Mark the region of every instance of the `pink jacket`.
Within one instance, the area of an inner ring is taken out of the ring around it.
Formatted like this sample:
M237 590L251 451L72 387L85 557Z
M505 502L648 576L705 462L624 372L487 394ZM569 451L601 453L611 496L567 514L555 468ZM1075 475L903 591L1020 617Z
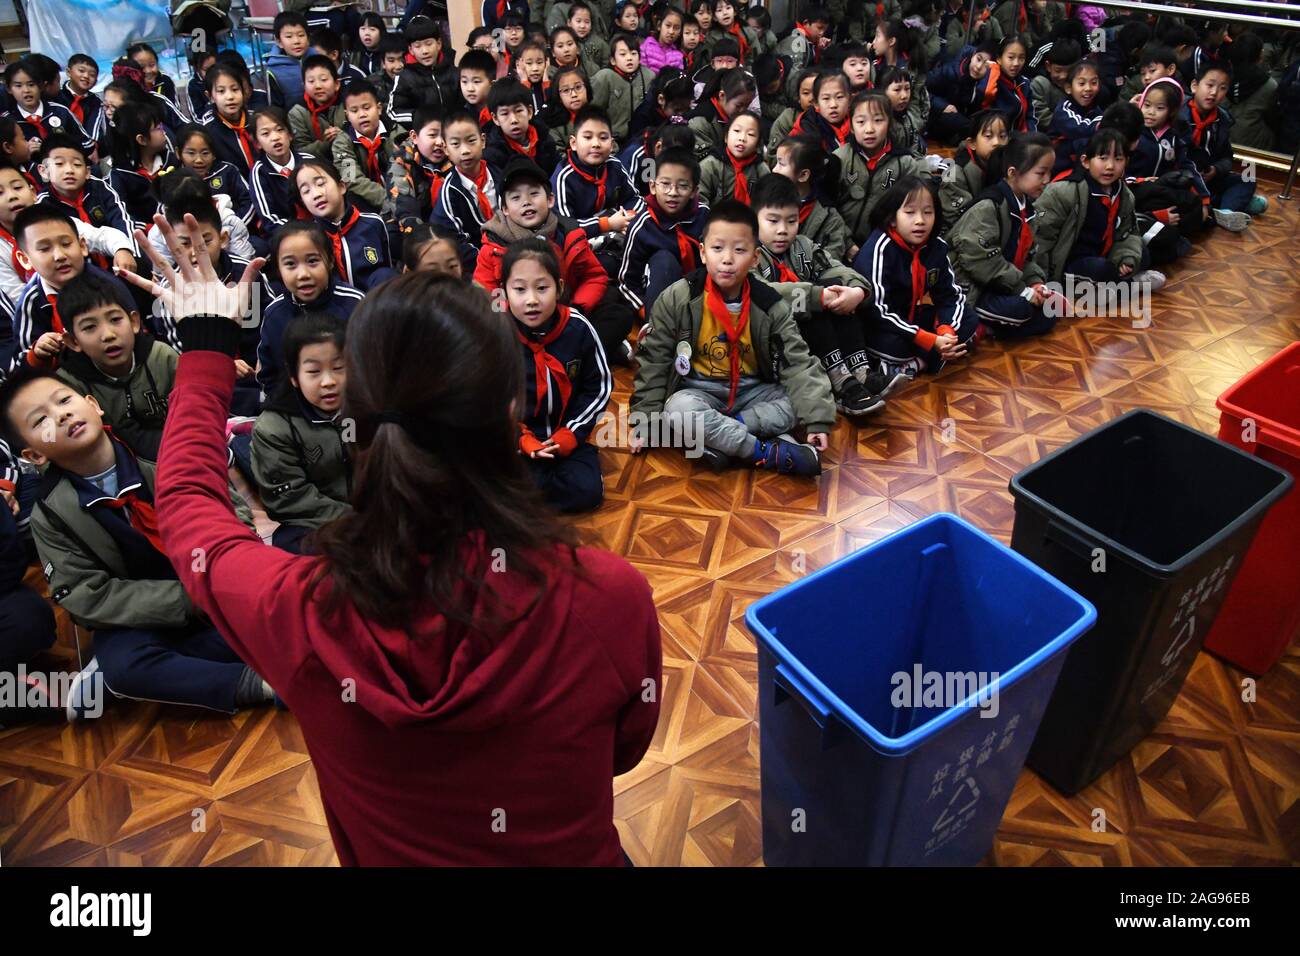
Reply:
M684 68L684 60L682 51L675 47L665 47L658 41L657 37L651 36L642 41L640 49L641 64L656 73L666 66Z

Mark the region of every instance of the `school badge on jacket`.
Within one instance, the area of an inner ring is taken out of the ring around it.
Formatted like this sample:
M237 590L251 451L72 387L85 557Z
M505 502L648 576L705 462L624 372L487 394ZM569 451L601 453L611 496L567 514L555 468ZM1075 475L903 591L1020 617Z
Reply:
M366 246L363 250L364 257L369 264L376 265L379 261L379 256L378 252L374 247Z

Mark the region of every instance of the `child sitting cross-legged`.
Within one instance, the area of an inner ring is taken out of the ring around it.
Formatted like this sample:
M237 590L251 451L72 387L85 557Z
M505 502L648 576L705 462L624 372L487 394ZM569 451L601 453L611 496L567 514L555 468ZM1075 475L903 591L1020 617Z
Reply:
M678 281L651 302L650 326L641 339L641 359L631 402L631 413L663 416L675 440L684 443L702 432L701 462L713 470L725 469L735 460L750 466L789 474L816 475L822 470L818 451L824 451L837 414L829 380L805 343L789 307L777 290L749 274L758 256L758 222L753 210L732 198L711 209L701 243L704 267ZM646 434L633 431L629 449L635 454L645 446ZM808 444L796 442L789 433L802 423L808 435Z
M240 660L213 626L198 616L163 549L154 507L154 465L138 456L106 429L98 402L44 369L23 369L0 384L0 419L11 445L28 461L46 471L41 493L32 511L30 524L53 600L82 625L93 629L95 655L74 681L69 693L68 714L72 720L99 708L97 686L130 698L196 706L227 713L273 700L272 688Z
M271 540L275 546L294 553L302 553L306 534L349 511L352 464L348 437L340 414L346 378L344 355L345 322L325 312L309 312L289 322L282 339L285 376L276 395L272 396L254 425L251 442L251 469L262 501L270 518L280 523Z
M551 245L540 239L524 239L510 245L501 266L506 299L523 354L525 374L523 404L520 414L518 449L529 459L529 470L548 504L560 511L577 512L597 507L603 499L603 484L597 449L586 441L608 402L612 388L612 378L603 347L593 328L579 311L559 303L564 291L559 262Z

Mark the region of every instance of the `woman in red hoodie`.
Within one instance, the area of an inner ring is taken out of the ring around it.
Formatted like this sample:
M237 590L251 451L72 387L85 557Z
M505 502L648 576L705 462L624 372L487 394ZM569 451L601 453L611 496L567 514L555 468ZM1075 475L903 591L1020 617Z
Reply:
M353 512L314 533L314 556L295 556L266 546L235 517L227 492L226 412L233 387L241 308L261 263L252 264L237 287L222 286L205 256L195 266L178 246L176 231L156 217L182 275L149 252L167 287L135 281L174 309L184 347L171 400L158 476L157 513L164 546L188 592L246 662L266 677L300 722L318 776L325 811L339 859L344 865L619 865L625 860L613 822L612 778L637 766L655 733L661 684L659 627L647 581L623 560L606 552L574 546L541 501L518 454L514 407L522 394L522 368L510 320L455 280L429 273L404 274L372 292L348 321L345 415L355 429ZM188 218L179 233L199 230Z

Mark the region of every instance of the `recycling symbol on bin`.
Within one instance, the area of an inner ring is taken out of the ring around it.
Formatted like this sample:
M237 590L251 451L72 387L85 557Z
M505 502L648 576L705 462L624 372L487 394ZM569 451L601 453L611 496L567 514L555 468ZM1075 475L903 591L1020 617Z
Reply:
M938 833L957 821L965 812L973 808L980 798L980 791L974 779L966 776L954 792L947 805L941 812L932 829L932 833Z

